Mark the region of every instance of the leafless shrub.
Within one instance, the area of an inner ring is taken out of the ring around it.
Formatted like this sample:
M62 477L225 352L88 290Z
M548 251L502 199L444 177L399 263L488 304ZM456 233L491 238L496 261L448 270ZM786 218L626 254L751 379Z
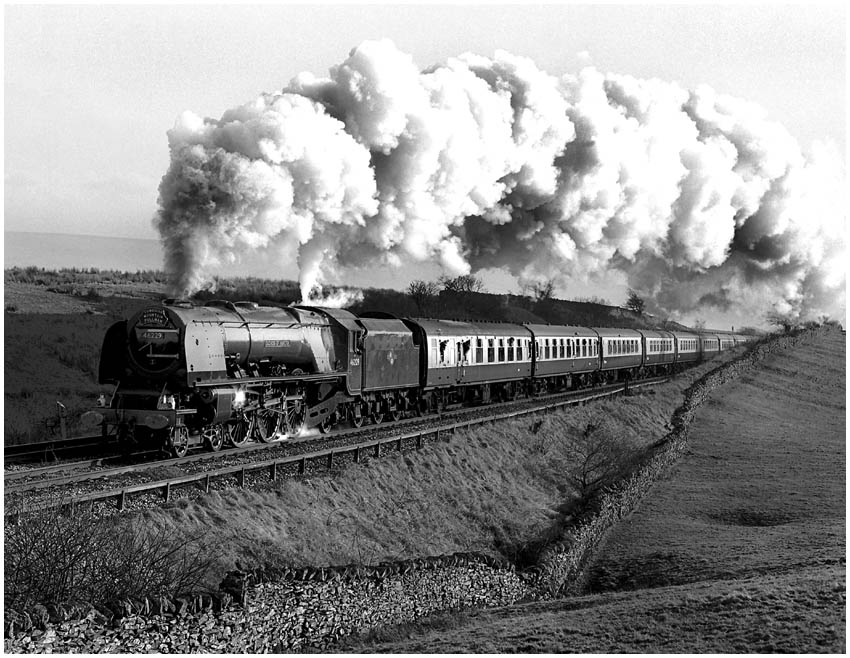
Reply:
M614 434L606 422L591 418L585 425L583 431L568 438L566 449L567 473L577 492L581 503L586 504L602 489L616 481L628 468L634 460L633 449Z
M139 598L184 594L198 588L211 562L198 537L170 536L163 531L149 530L129 520L117 523L97 519L91 511L47 510L14 514L5 520L4 581L4 602L7 608L24 608L36 603L43 604L74 600L104 603L124 597Z

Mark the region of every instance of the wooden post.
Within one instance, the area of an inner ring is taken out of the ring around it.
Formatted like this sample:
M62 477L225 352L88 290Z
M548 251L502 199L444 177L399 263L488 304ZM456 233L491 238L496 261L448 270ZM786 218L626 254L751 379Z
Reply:
M300 461L299 466L299 474L303 474L302 475L306 473L306 458L302 458Z

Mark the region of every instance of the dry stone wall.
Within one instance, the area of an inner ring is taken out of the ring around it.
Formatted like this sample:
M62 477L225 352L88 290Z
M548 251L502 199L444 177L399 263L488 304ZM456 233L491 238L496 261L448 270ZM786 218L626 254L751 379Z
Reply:
M5 652L43 653L48 652L126 653L141 652L180 653L197 652L234 653L262 653L326 648L345 635L410 622L436 612L505 605L533 596L534 592L509 563L473 553L448 556L369 567L294 570L286 572L232 572L222 585L222 595L172 601L124 601L103 610L84 605L37 607L25 613L7 611L5 619Z
M665 438L660 449L631 475L602 494L575 525L567 530L563 540L552 544L544 550L535 568L534 583L543 595L555 595L578 590L581 586L583 569L593 555L593 551L610 528L633 510L662 473L679 458L686 446L690 425L697 410L715 389L747 372L775 351L794 347L802 340L810 340L819 333L835 330L828 327L809 329L790 335L775 336L758 343L742 356L706 374L685 390L683 404L675 411L671 421L672 430Z
M83 603L35 607L26 611L4 611L4 646L6 653L187 653L191 652L254 653L326 649L345 635L411 622L434 613L473 607L499 606L560 594L579 583L582 569L607 530L635 507L654 482L681 455L694 412L715 388L742 374L775 350L785 349L810 336L810 332L763 341L740 358L705 375L686 391L684 401L674 414L671 431L661 449L627 480L603 494L579 524L567 530L565 539L545 549L536 567L520 575L510 563L480 554L460 554L370 566L290 569L279 571L230 572L217 593L177 599L124 600L99 608Z

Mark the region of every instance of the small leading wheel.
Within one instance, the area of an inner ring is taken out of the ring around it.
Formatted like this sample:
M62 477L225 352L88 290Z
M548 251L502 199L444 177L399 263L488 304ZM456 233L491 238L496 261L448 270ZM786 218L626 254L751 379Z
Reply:
M371 414L370 418L373 424L378 425L382 423L384 419L384 413L380 411L376 411Z
M403 415L403 411L400 409L396 408L392 410L391 409L390 416L393 421L397 421L401 419Z
M175 426L170 431L168 441L170 445L170 449L169 451L174 457L181 458L187 455L189 443L189 436L188 429L184 426Z
M263 443L269 442L274 440L280 428L282 416L277 409L267 408L257 410L256 414L254 438Z
M215 425L207 426L203 429L202 433L204 445L212 452L217 452L221 450L223 443L223 435L222 426L218 424Z
M352 426L359 429L363 425L365 418L362 414L356 415L352 413L350 421Z
M244 416L229 422L224 425L224 431L228 443L234 447L240 447L246 443L253 431L254 416L251 413L248 417Z

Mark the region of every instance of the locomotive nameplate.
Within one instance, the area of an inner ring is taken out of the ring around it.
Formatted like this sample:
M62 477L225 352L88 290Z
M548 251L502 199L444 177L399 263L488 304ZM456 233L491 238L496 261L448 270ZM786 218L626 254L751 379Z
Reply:
M282 340L276 339L278 340L267 340L263 343L265 347L290 347L290 340Z

